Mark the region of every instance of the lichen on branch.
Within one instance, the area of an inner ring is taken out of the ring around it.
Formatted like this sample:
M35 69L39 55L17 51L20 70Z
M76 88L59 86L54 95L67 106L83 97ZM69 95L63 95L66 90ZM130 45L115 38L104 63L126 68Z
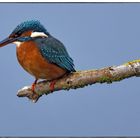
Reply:
M63 90L75 89L90 85L97 83L110 83L123 80L123 79L128 78L134 76L140 76L140 60L134 60L129 62L128 62L119 66L113 66L95 70L91 70L79 71L66 75L60 79L56 80L54 88L54 91ZM19 90L17 96L20 97L26 97L33 101L33 102L37 102L37 101L41 96L45 94L47 95L51 93L52 93L49 87L50 86L50 82L44 81L40 81L42 82L37 83L35 87L35 93L32 92L31 87L32 86L27 86Z

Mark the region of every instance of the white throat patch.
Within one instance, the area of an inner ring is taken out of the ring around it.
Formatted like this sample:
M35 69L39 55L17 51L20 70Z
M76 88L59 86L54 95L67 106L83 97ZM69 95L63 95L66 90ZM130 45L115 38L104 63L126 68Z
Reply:
M20 46L23 42L16 41L12 43L16 44L17 47L21 47Z
M41 32L32 32L31 35L31 37L48 37L45 33Z

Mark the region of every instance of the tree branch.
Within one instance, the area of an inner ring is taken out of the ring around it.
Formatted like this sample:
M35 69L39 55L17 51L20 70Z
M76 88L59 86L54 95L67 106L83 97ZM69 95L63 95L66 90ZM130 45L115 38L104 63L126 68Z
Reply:
M140 76L140 60L135 60L121 65L119 66L113 66L96 70L76 71L78 72L70 73L70 74L65 76L60 79L56 80L54 91L63 90L75 89L85 87L83 86L91 85L97 83L110 83L123 80L123 79L128 78L134 76ZM48 94L52 93L50 90L50 82L44 81L40 81L42 82L37 83L35 87L35 93L32 92L31 87L32 86L27 86L19 90L17 96L20 97L26 97L33 101L33 102L37 102L38 99L44 94L48 95Z

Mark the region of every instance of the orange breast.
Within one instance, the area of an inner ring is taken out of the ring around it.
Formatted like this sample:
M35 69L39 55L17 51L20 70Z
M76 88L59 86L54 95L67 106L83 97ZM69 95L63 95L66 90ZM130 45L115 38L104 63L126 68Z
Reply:
M38 48L37 48L35 43L31 41L27 41L29 42L23 43L17 47L17 57L19 62L24 69L32 75L36 77L38 79L42 79L53 80L58 78L62 76L66 73L66 70L63 69L54 64L50 63L44 58L42 57L41 53L40 53Z

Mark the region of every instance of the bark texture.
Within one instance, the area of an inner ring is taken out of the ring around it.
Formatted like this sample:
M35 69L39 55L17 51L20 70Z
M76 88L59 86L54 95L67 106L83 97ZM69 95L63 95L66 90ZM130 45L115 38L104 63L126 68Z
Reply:
M97 83L110 83L123 80L123 79L132 77L133 76L140 76L140 60L136 60L123 64L119 66L112 66L100 69L94 70L92 70L78 71L65 76L60 79L56 80L55 86L54 87L54 91L63 90L75 89L80 88ZM35 93L32 92L31 87L32 86L27 86L19 90L17 94L18 97L26 97L33 101L33 102L37 102L37 101L41 96L45 94L47 95L51 93L52 93L50 89L50 82L44 81L40 81L42 82L37 83L35 87Z

